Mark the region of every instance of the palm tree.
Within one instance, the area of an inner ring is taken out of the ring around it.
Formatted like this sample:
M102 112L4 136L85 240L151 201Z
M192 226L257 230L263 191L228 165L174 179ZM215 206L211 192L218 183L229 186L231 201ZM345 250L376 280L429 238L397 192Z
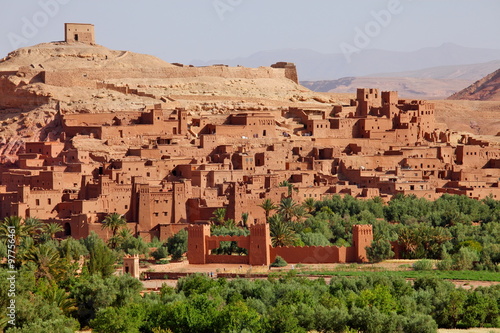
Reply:
M226 228L231 229L237 228L236 227L236 222L232 219L227 219L223 224Z
M307 210L308 214L311 214L316 208L315 203L316 205L316 200L312 198L307 198L303 203L303 207Z
M75 299L70 298L67 292L63 289L55 288L51 288L44 294L46 302L50 304L54 304L60 309L64 312L64 314L68 315L77 310L76 303Z
M283 181L278 184L280 187L287 187L288 189L288 197L291 197L293 192L293 190L298 191L298 189L295 189L293 184L291 183L287 180Z
M278 207L273 203L271 199L266 199L258 206L265 210L265 214L266 222L268 222L270 214L270 213L272 210L276 210Z
M120 230L117 233L109 239L108 242L111 247L116 247L120 246L128 239L133 236L132 232L128 229L124 228Z
M307 213L305 209L302 205L296 205L296 206L293 212L293 216L294 216L297 222L303 222L303 219L311 216L311 214Z
M14 239L14 243L17 248L20 244L22 238L29 236L29 229L22 222L21 217L17 216L11 216L9 217L5 217L3 221L0 225L0 239L4 240L9 239Z
M242 222L243 227L248 227L247 225L248 221L249 213L247 212L243 212L241 216Z
M113 213L106 216L103 221L102 229L110 229L112 232L113 236L115 236L117 232L121 227L126 226L127 222L123 216L117 213Z
M24 219L24 224L26 229L30 236L34 238L38 238L40 234L43 230L44 229L44 225L41 221L41 220L35 217L28 217Z
M60 224L56 223L49 223L44 225L45 233L46 233L51 236L49 237L52 239L54 239L56 233L64 231L63 227Z
M64 261L60 257L59 252L50 244L44 244L32 248L26 255L25 259L34 263L36 267L35 276L38 281L41 278L46 278L50 281L57 282L58 278L64 273L65 269Z
M283 219L287 222L290 222L294 216L296 216L297 203L290 197L286 197L282 199L278 208L278 213L282 215Z
M123 216L117 213L113 213L106 216L103 221L102 229L110 229L112 232L112 238L115 238L116 235L118 230L122 227L126 226L127 222ZM116 245L116 242L112 242L111 245L113 249Z
M271 236L271 240L273 247L290 246L294 244L296 237L294 230L290 226L289 224L285 222L280 214L275 214L269 218L270 230Z
M217 208L213 213L213 217L209 219L215 224L218 225L223 225L225 221L226 211L226 209L224 208Z

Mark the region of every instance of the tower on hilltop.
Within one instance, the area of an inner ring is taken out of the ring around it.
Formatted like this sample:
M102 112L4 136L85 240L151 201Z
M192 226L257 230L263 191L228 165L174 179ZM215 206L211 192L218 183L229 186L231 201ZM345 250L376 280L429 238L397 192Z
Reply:
M71 23L65 23L65 42L70 43L74 42L78 42L90 44L95 44L95 37L94 26L93 24Z

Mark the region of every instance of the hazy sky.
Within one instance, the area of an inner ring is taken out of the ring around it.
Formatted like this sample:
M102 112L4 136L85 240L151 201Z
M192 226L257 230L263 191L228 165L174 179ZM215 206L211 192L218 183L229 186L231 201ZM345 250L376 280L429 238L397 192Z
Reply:
M126 50L155 55L167 61L188 63L194 59L206 60L234 58L265 50L297 48L305 48L324 53L340 53L342 47L369 48L392 50L414 50L450 42L464 46L500 49L500 0L284 0L100 0L25 0L21 1L1 0L2 8L0 15L1 28L0 57L19 47L64 39L63 22L94 23L96 32L96 42L113 49ZM359 37L360 31L365 37Z

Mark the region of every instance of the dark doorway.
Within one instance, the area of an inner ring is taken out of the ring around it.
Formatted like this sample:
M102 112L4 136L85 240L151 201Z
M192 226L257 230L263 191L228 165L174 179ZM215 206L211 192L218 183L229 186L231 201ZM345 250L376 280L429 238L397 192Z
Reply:
M71 227L69 223L65 223L64 228L64 235L67 236L71 236Z
M74 37L75 41L78 41L79 39L79 38L78 34L75 34Z

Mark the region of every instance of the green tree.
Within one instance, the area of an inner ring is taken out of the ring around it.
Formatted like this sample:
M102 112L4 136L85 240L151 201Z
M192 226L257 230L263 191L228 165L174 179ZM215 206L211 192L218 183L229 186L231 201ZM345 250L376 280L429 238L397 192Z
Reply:
M58 282L65 272L68 266L66 261L61 259L58 251L50 244L46 243L39 246L33 248L26 254L25 259L28 262L33 262L36 268L35 275L37 280L44 278L52 282Z
M251 308L249 308L245 302L240 300L226 305L222 310L220 316L218 316L218 327L220 332L257 332L261 331L261 317L257 311Z
M98 235L92 232L87 238L83 239L83 243L86 247L89 253L89 259L86 264L87 269L90 274L98 274L104 277L110 276L114 271L114 264L116 260L115 254L112 250L108 248L102 239L100 239Z
M128 236L130 237L121 238L124 240L120 240L119 248L123 250L126 253L132 255L141 255L148 256L149 254L149 248L147 243L140 236L138 237Z
M98 312L107 308L112 307L118 308L132 305L139 302L141 298L140 293L143 287L140 281L128 275L116 276L112 276L104 278L98 275L92 275L87 278L83 278L78 280L71 290L71 297L76 301L77 307L77 317L83 327L87 326L91 320L95 318Z
M44 225L44 232L48 234L52 240L53 239L54 239L56 233L64 231L63 227L60 224L56 223L49 223Z
M22 239L29 236L30 232L30 228L23 224L21 217L15 216L11 216L9 217L5 217L3 221L0 225L0 239L6 240L12 237L14 240L16 248L20 245Z
M287 187L288 191L288 197L291 197L294 190L297 191L299 190L295 189L294 185L287 180L286 180L279 183L278 186L283 187Z
M296 202L290 197L284 197L280 202L277 212L283 217L284 221L289 222L295 217L297 208L298 206Z
M44 295L45 300L50 304L53 304L59 308L64 314L68 316L72 314L77 309L76 305L76 301L70 297L68 293L64 290L56 287L55 288L51 288L46 291Z
M270 214L270 212L277 209L278 207L273 203L271 199L266 199L258 206L261 207L265 212L266 222L268 222Z
M243 227L247 228L248 226L248 222L249 214L248 212L244 212L243 214L242 212L241 218L241 222Z
M285 246L289 246L293 245L296 240L296 235L294 231L288 223L284 222L280 214L275 214L269 218L270 229L272 245L275 247Z
M44 231L44 229L45 225L41 222L41 220L35 217L26 217L24 220L24 225L28 232L30 237L35 238L35 239L39 237L40 233Z
M113 213L106 216L103 221L102 228L102 230L107 229L111 230L113 239L116 235L118 230L123 227L127 225L127 222L123 216L117 213ZM111 247L114 248L116 247L116 240L113 240L112 244L111 242Z
M392 258L394 255L391 244L389 241L382 239L372 241L371 246L366 248L368 260L373 263L382 261L388 259Z
M226 208L218 208L213 212L213 216L209 219L216 225L223 225L225 221L226 212Z
M151 253L151 256L156 260L167 258L169 254L168 252L168 248L164 246L161 246Z
M316 200L313 198L307 198L302 204L305 209L306 209L307 213L311 214L316 208Z
M61 258L65 258L69 261L70 260L79 260L81 256L87 256L89 253L85 245L81 242L71 237L62 240L59 244L58 248Z
M132 304L122 307L107 307L99 310L96 315L96 318L90 321L90 325L95 333L140 333L139 329L143 323L146 316L146 309L140 304Z
M172 260L180 260L187 251L188 243L188 233L186 229L183 229L173 236L168 238L167 243L168 252L172 255Z
M457 253L452 256L453 265L454 269L459 270L471 270L474 266L474 262L479 261L479 257L478 253L474 250L468 247L461 247Z

